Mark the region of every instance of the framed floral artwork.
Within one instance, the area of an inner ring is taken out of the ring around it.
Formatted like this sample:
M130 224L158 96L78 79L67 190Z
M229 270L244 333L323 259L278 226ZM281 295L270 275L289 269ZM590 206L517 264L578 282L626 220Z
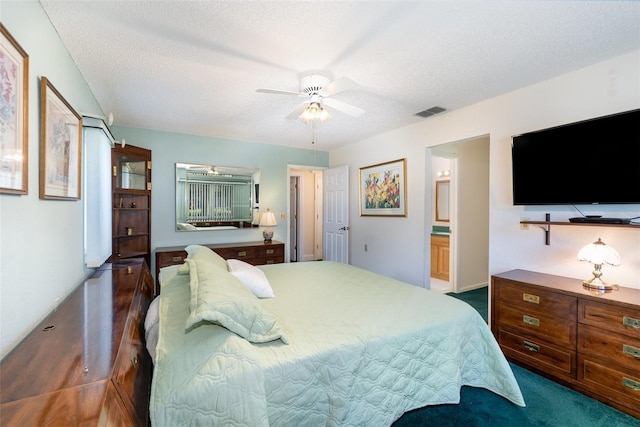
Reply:
M28 100L29 58L26 52L4 26L0 22L0 193L21 194L28 194Z
M40 199L53 199L76 200L80 199L81 181L82 118L61 95L47 78L43 76L41 80L41 106L40 141Z
M405 158L393 161L360 168L359 172L360 198L360 216L398 216L402 217L407 216L406 160Z

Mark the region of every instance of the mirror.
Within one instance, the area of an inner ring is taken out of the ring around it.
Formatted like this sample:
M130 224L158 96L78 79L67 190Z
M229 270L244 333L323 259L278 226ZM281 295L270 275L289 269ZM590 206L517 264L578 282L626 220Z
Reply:
M176 163L176 231L197 231L230 230L257 227L254 223L254 212L258 212L260 169L253 168Z
M446 180L436 181L436 221L448 222L450 221L449 214L449 197L450 181Z

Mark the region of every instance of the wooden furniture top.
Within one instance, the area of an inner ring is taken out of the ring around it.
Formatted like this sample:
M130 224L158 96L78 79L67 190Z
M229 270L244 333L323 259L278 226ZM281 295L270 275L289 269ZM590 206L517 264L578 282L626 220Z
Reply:
M144 264L142 259L134 259L114 264L106 264L76 289L28 336L0 364L0 404L52 392L90 384L110 378L115 365L133 296Z
M578 295L583 298L604 302L608 301L628 305L632 307L640 304L640 289L636 289L620 286L618 290L606 291L596 291L587 289L582 286L583 280L548 274L524 270L517 269L493 275L495 277L522 283L535 285L550 288L561 293L572 295ZM584 279L587 279L588 274L587 272Z

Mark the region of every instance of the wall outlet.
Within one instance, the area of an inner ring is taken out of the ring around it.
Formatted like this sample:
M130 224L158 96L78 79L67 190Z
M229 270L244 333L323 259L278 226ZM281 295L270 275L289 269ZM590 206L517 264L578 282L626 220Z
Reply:
M530 229L529 228L529 224L523 224L521 223L520 225L521 229L526 230ZM525 217L526 218L521 218L521 221L527 221L530 219Z

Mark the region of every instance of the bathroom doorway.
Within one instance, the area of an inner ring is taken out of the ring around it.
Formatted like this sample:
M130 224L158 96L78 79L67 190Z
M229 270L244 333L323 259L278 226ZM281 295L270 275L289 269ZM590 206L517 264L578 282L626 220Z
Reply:
M451 160L449 198L449 278L448 283L440 283L429 277L431 289L459 293L487 286L489 255L489 222L490 136L486 135L431 147L431 158L443 158ZM433 206L431 224L429 235L424 237L430 240L432 232L444 231L433 227L445 224L435 220L435 183L438 179L437 172L443 170L431 165L432 202Z

